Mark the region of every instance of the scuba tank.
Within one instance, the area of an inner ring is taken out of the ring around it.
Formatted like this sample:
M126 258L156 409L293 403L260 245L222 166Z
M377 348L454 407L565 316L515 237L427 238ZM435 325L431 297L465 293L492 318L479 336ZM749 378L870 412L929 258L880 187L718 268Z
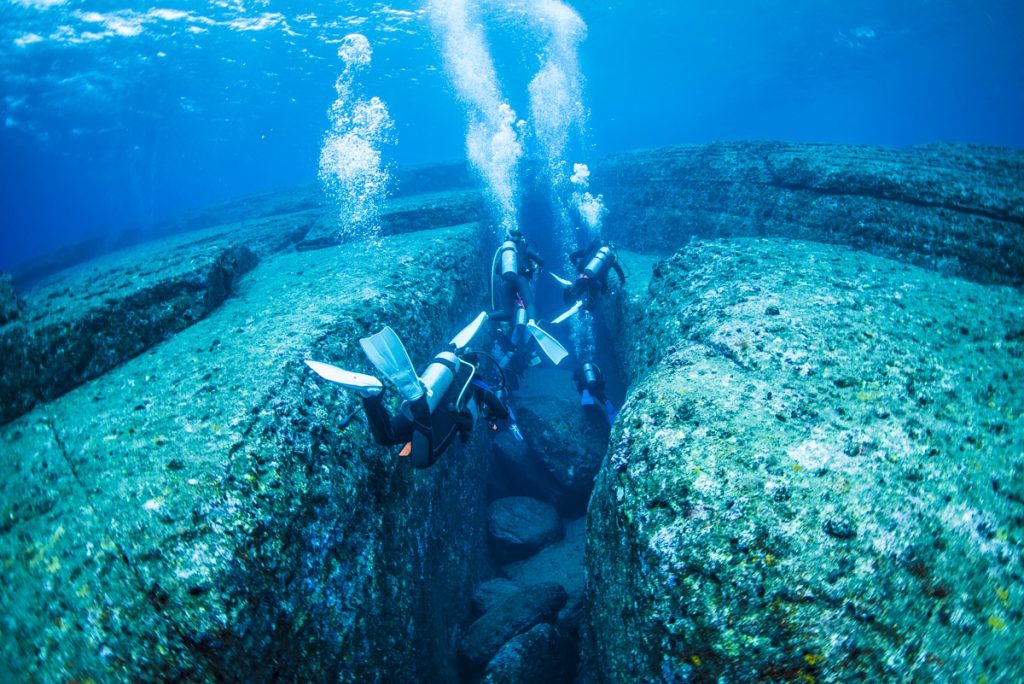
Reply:
M591 361L583 363L581 370L581 377L583 387L593 390L599 386L603 381L602 375L598 366Z
M614 258L611 248L606 245L600 247L584 268L582 273L589 278L598 278L606 272L611 263Z
M518 274L518 257L516 243L510 239L503 242L499 249L501 264L501 277L506 280L514 280Z
M447 392L460 368L460 361L454 353L446 351L437 354L431 362L425 369L420 379L426 390L426 399L431 415Z

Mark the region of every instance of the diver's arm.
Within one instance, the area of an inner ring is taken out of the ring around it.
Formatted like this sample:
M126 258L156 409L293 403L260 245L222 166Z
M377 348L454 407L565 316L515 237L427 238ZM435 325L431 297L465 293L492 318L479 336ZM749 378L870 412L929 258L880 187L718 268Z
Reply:
M624 284L626 280L626 277L623 269L616 255L611 264L612 267L615 271L619 278L621 284Z
M509 417L509 412L507 408L498 396L488 388L479 383L474 382L474 391L477 401L488 408L495 419L504 419Z
M532 249L528 247L527 250L527 255L528 259L536 263L539 269L544 269L544 262L539 253Z

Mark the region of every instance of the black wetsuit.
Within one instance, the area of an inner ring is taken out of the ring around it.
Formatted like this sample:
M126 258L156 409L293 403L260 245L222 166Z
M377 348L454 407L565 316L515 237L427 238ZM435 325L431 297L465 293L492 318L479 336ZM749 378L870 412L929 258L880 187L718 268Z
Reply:
M414 466L418 468L427 468L437 461L458 435L464 436L474 427L475 417L470 402L475 402L477 407L484 407L494 419L504 419L509 417L508 409L497 395L484 383L476 378L469 380L470 369L462 368L434 412L430 414L425 395L411 405L412 420L403 414L391 415L384 405L382 393L372 397L364 397L362 401L372 435L378 444L384 445L411 444L409 455ZM470 384L462 398L461 406L454 406L468 379Z
M533 295L530 285L530 281L536 268L544 268L544 262L536 251L531 248L526 240L522 237L513 240L516 245L518 273L514 279L501 278L500 261L496 266L494 275L500 278L499 302L501 308L489 314L490 320L514 322L516 309L516 295L521 300L526 310L527 320L536 320L536 315Z
M564 296L566 304L582 299L588 309L592 306L599 293L606 293L608 289L608 275L610 270L614 269L621 283L625 283L625 274L619 262L616 251L604 240L596 237L587 248L573 252L569 256L569 260L576 268L579 274L575 283L565 291ZM603 247L609 247L609 254L602 262L599 271L592 276L588 276L584 271L590 261L599 251Z

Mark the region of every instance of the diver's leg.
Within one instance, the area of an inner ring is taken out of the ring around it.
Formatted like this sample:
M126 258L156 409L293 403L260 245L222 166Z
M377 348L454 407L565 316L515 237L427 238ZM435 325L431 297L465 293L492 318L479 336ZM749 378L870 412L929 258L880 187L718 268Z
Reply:
M501 308L489 314L489 318L494 321L503 322L509 322L514 321L515 315L515 306L516 284L512 281L502 279L500 284L499 303Z
M533 293L528 279L523 275L517 275L515 281L515 288L518 292L519 296L523 303L526 310L528 321L536 321L536 316L535 307L533 299Z
M413 423L403 415L391 416L383 403L383 394L370 397L362 398L363 407L366 414L371 433L378 444L385 445L405 444L411 438L413 430Z

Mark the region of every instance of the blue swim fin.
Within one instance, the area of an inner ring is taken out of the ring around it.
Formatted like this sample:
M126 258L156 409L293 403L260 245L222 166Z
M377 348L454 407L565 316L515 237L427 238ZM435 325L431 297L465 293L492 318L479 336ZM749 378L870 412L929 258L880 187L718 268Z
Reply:
M617 410L611 402L605 399L605 405L606 415L609 422L609 425L613 425L617 417Z
M581 406L587 406L594 405L595 401L593 397L590 393L588 389L584 389L581 394Z

